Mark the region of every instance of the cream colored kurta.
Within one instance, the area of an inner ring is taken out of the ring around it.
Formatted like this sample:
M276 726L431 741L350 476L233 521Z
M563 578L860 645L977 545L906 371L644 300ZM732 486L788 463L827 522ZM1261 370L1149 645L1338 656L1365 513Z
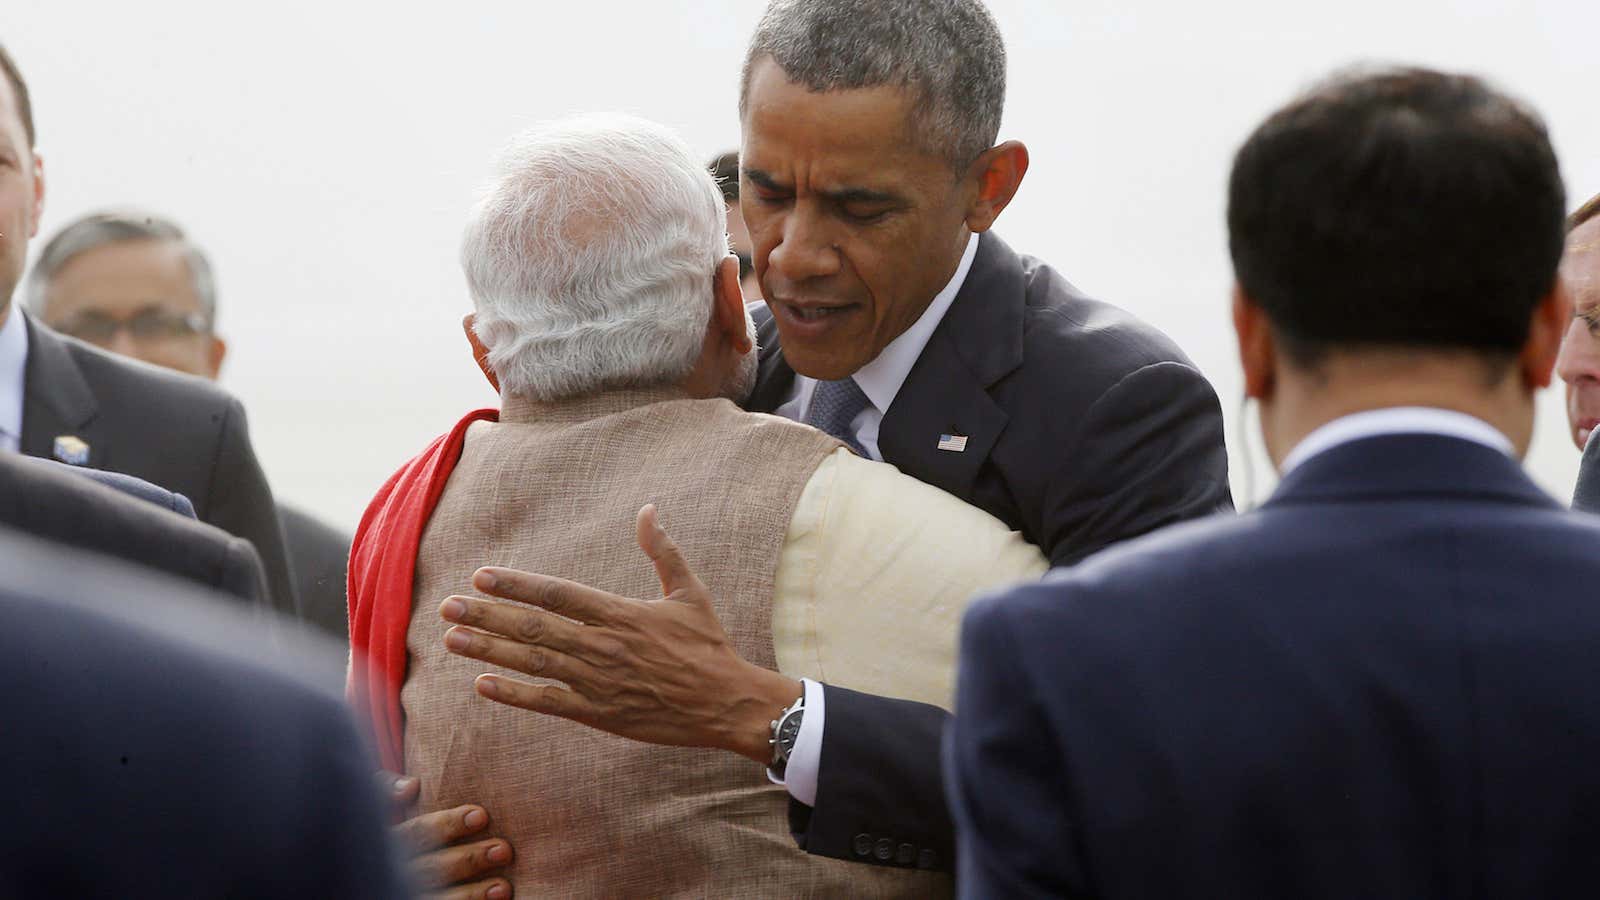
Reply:
M991 515L886 464L867 460L841 448L820 464L798 501L779 560L773 598L773 635L779 671L796 678L804 677L863 692L915 700L951 709L960 618L970 601L982 592L1040 576L1049 566L1041 552Z

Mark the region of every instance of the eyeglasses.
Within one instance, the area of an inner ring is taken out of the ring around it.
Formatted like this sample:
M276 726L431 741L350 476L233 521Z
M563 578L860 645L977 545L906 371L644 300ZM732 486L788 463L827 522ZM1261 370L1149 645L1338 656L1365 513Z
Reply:
M56 330L89 343L98 344L110 343L119 332L126 331L136 343L154 343L179 339L209 332L209 327L204 317L197 313L183 314L154 308L144 310L126 319L119 319L96 312L84 313L57 325Z

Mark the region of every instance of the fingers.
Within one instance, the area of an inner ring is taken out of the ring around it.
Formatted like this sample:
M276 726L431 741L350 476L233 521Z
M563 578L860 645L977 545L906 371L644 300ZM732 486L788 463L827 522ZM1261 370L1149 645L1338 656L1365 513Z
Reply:
M488 816L482 808L474 805L464 805L452 809L419 815L408 819L395 826L395 833L417 852L431 851L481 831L488 823Z
M473 575L473 586L485 594L536 606L585 624L617 624L628 615L635 602L628 599L567 580L501 567L484 567Z
M571 690L553 685L534 685L514 679L484 673L475 680L475 688L480 695L493 701L545 714L553 715L586 724L595 722L595 710L589 702Z
M440 604L440 617L454 623L470 626L478 630L504 636L527 645L535 645L569 653L579 649L584 644L584 626L577 625L544 611L517 605L461 596L451 596Z
M389 796L394 809L399 812L416 802L420 795L420 782L415 778L407 776L397 776L390 772L381 770L375 774L379 783L379 793Z
M513 857L510 844L500 839L491 839L450 847L415 857L410 864L417 883L427 888L439 888L462 884L509 863Z
M599 681L599 674L594 667L580 659L553 649L524 643L457 625L448 630L444 637L444 644L450 653L490 663L538 677L549 678L570 684L588 686Z
M427 894L427 900L509 900L512 896L512 889L510 883L504 879L492 879L453 887Z

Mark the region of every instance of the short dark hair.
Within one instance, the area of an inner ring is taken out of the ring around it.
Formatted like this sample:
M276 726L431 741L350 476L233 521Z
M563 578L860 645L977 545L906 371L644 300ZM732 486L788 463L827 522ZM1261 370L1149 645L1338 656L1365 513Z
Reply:
M0 72L10 84L16 99L17 107L30 147L36 145L36 138L29 94L26 83L14 61L3 45L0 45Z
M1228 223L1235 274L1243 293L1265 312L1284 351L1299 364L1314 365L1331 348L1471 350L1505 360L1526 342L1531 313L1553 287L1563 247L1565 196L1557 160L1538 114L1477 78L1414 68L1347 71L1324 82L1269 117L1237 152L1229 185Z
M708 168L721 189L724 200L730 203L737 202L740 196L739 177L739 155L737 151L729 151L716 157L709 163Z
M1567 218L1566 227L1569 233L1593 218L1600 214L1600 193L1591 198L1576 210Z
M761 59L770 57L789 79L816 93L888 86L907 89L916 100L910 124L914 135L931 151L946 158L960 172L996 142L1003 110L1006 84L1006 52L998 27L982 0L771 0L749 44L741 80L740 111L745 112L752 70Z

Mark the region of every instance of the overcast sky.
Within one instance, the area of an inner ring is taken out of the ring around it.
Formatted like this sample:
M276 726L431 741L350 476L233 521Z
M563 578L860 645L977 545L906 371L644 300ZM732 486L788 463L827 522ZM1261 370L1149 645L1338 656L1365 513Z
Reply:
M464 215L499 146L520 127L584 110L627 110L674 126L706 157L738 144L737 74L760 3L591 0L580 3L431 3L282 0L250 10L207 0L150 0L137 4L67 0L6 0L0 34L28 77L50 185L43 233L94 207L135 204L178 218L215 257L221 293L219 329L232 345L222 383L246 402L256 448L277 494L352 528L370 496L397 466L470 409L496 400L469 359L458 321L470 308L455 256ZM1550 123L1574 205L1600 189L1600 4L1587 0L1406 0L1147 2L1136 0L995 0L992 5L1009 45L1010 86L1002 136L1029 144L1033 168L997 228L1015 248L1047 260L1085 291L1128 308L1173 335L1215 383L1229 416L1236 498L1245 500L1241 431L1259 458L1259 437L1235 421L1240 387L1227 313L1230 278L1223 225L1225 179L1231 153L1263 115L1330 69L1359 61L1410 62L1478 72L1536 105ZM1529 465L1551 492L1568 497L1578 456L1566 438L1559 389L1545 393ZM1257 459L1256 500L1273 480Z

